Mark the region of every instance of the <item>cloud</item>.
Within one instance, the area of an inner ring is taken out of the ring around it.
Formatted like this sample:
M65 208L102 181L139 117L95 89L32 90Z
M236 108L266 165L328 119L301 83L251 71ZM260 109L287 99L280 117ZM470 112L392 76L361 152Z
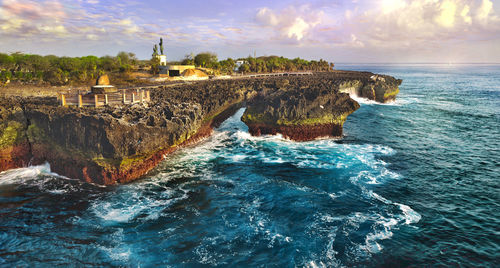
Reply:
M261 8L257 11L256 18L257 23L261 26L271 29L275 37L288 39L289 40L299 41L307 39L316 26L320 25L324 14L323 11L313 9L308 5L304 5L297 8L291 6L279 12L270 9L266 7Z
M218 9L212 15L206 7L193 7L188 3L180 3L175 8L162 1L152 4L146 1L90 0L0 0L0 37L2 49L15 49L20 40L46 42L46 47L63 46L63 42L71 43L80 42L107 50L116 49L115 43L127 47L148 46L162 37L169 46L181 49L200 50L224 50L241 51L247 48L274 51L306 50L316 53L320 51L347 51L367 54L380 52L407 51L413 54L418 50L433 51L437 49L456 46L473 47L472 43L500 42L500 19L496 13L498 2L491 0L357 0L315 1L295 0L293 5L256 6L248 3L233 10ZM36 42L23 42L29 44Z
M42 1L20 0L5 0L0 5L0 37L32 39L36 38L45 42L52 42L58 39L73 40L94 41L102 39L114 40L118 40L122 39L126 36L132 39L153 37L150 27L136 23L133 18L123 18L119 9L114 11L90 9L95 13L90 13L81 5L86 4L96 5L100 2L95 0L63 1L50 0Z
M467 0L416 0L412 1L392 0L393 4L389 10L383 5L378 9L369 10L353 15L343 23L351 26L350 30L356 33L359 39L374 46L431 46L454 40L465 40L477 38L499 38L500 28L500 19L493 13L492 2L488 0L477 1Z
M62 5L57 1L48 1L42 2L10 0L5 0L0 7L0 28L3 34L19 34L27 36L34 35L54 35L61 36L67 33L67 28L61 23L68 17Z
M296 8L292 6L279 10L275 10L265 7L258 9L255 16L257 24L261 29L260 33L268 33L267 38L284 45L291 44L299 44L303 46L314 46L333 47L337 46L359 48L364 47L395 48L399 49L412 48L431 48L455 40L500 39L500 19L494 12L492 0L362 0L353 2L349 9L336 12L333 8L328 9L323 6L303 5Z

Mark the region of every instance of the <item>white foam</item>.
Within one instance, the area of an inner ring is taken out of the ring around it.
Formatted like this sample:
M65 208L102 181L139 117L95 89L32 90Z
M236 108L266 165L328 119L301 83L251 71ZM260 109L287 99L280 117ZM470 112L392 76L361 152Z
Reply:
M404 215L405 222L407 225L417 223L420 221L421 217L421 215L408 206L403 204L395 203L395 204L399 206L399 207L402 211Z
M238 154L239 155L235 155L231 156L232 161L235 162L239 162L247 158L247 156L246 155L242 155Z
M377 102L373 100L370 100L366 98L360 97L355 94L350 94L350 97L354 100L363 105L374 105L395 106L400 106L413 103L417 103L421 101L417 98L406 98L398 96L395 101L392 101L384 103Z
M37 177L41 174L47 174L49 175L60 176L54 173L51 173L49 163L42 164L44 165L33 166L22 168L13 169L1 172L0 173L0 184L7 184L20 183L27 180L30 180Z
M317 263L314 261L310 261L308 264L307 262L305 266L309 268L316 268L323 267L327 267L324 263L320 261Z
M148 197L147 190L149 183L139 184L141 183L123 187L124 192L109 197L111 200L103 200L101 199L95 200L91 206L91 211L106 224L122 223L134 221L140 215L146 215L138 220L143 221L154 220L159 218L164 208L179 200L186 199L188 196L186 190L180 197L171 198L174 193L174 190L164 189L159 197ZM120 198L120 200L116 200L116 198Z
M112 233L111 236L113 243L117 245L116 247L110 247L100 246L99 248L105 252L106 252L108 256L112 259L117 261L128 262L130 258L131 252L130 248L125 248L126 244L122 242L124 238L123 232L123 228L118 228L116 232Z
M391 205L395 205L399 207L399 208L403 213L403 217L402 217L406 225L417 223L421 220L421 215L412 209L410 206L398 203L393 202L371 191L369 191L369 195L370 195L376 199L383 202L383 203Z

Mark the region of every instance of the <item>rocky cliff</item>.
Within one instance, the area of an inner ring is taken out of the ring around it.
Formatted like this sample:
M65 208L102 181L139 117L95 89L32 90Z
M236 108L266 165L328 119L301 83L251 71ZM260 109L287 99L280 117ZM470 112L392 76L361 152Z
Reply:
M376 101L382 103L390 102L395 100L397 95L399 92L399 86L403 81L390 76L374 74L369 72L338 71L327 76L330 81L334 84L337 89L341 92Z
M274 134L281 133L284 137L299 141L306 141L321 137L340 137L342 133L342 126L348 115L359 108L359 104L350 98L348 94L339 92L335 85L335 80L323 79L317 76L299 78L287 78L275 81L271 87L265 88L247 105L247 108L241 120L246 123L252 135Z
M342 125L348 115L360 106L339 89L338 85L351 79L340 79L341 74L319 74L314 76L207 81L188 84L162 87L152 91L150 103L97 108L60 107L55 98L0 98L0 171L18 167L49 162L53 171L64 176L101 184L124 183L138 178L153 168L176 148L195 142L211 134L212 128L229 116L238 108L247 103L248 108L243 117L253 135L281 133L295 140L308 140L320 136L339 136L342 132Z
M389 76L379 75L367 72L337 71L319 74L298 79L294 78L285 79L275 82L274 90L263 90L249 104L241 120L247 124L252 135L274 134L281 133L284 137L299 141L306 141L321 137L338 137L342 136L343 125L348 115L359 108L359 104L349 97L354 95L381 102L393 101L399 91L398 87L402 81Z

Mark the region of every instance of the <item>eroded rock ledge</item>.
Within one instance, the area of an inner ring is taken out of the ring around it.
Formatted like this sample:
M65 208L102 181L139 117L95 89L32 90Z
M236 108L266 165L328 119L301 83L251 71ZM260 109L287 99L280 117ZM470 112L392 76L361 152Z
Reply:
M348 115L360 106L340 89L374 88L372 98L377 99L378 90L385 90L384 95L390 95L397 90L398 80L384 75L385 81L370 78L373 73L335 72L302 77L281 77L277 78L207 81L175 86L167 86L152 90L151 103L145 106L135 104L120 107L88 108L61 108L55 98L0 98L0 171L49 162L53 171L64 176L101 184L125 183L140 177L153 168L169 154L178 148L195 142L211 134L212 128L234 113L242 105L247 104L248 108L242 119L249 127L251 133L255 135L280 133L294 140L308 140L323 136L341 136L342 126ZM355 83L355 86L345 87L346 83Z
M262 90L248 105L242 119L248 126L251 134L257 136L267 134L274 134L281 133L284 137L298 141L307 141L322 137L341 137L344 123L348 116L359 108L359 104L349 96L352 94L380 102L393 101L399 91L398 87L402 81L389 76L377 75L370 72L338 72L318 74L300 79L285 79L277 83L275 90Z

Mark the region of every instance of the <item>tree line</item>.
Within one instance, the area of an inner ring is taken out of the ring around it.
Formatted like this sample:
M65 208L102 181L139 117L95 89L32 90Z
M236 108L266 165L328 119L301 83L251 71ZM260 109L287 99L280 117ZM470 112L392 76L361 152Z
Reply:
M235 71L243 73L256 73L279 72L308 71L317 71L324 72L333 70L334 64L321 59L318 61L313 60L309 61L304 59L299 58L289 59L284 57L274 56L269 56L253 57L249 56L245 58L234 59L230 58L219 61L215 53L208 52L204 52L196 55L191 54L186 56L182 61L173 64L191 65L215 70L217 73L230 74L234 73ZM237 62L241 63L243 64L237 64Z
M137 58L134 53L121 52L114 56L108 56L98 57L94 56L76 57L60 57L52 55L44 56L29 54L17 53L8 54L0 53L0 82L14 81L32 83L47 83L53 85L61 85L75 83L86 83L97 78L101 73L125 73L130 71L140 62Z
M56 85L79 84L87 84L96 79L100 74L107 73L115 76L126 77L132 71L145 66L151 66L151 72L156 73L159 64L158 53L154 54L150 61L139 61L134 53L120 52L115 56L108 56L98 57L94 56L76 57L60 57L52 55L44 56L30 54L16 53L8 54L0 53L0 85L10 81ZM183 60L176 62L168 62L170 64L194 65L198 67L205 68L213 74L232 74L236 72L245 73L258 73L292 71L331 71L334 65L323 60L315 61L310 61L298 58L292 59L275 56L251 57L235 59L229 58L220 61L215 53L203 52L204 53L186 55ZM164 50L161 42L159 50Z

